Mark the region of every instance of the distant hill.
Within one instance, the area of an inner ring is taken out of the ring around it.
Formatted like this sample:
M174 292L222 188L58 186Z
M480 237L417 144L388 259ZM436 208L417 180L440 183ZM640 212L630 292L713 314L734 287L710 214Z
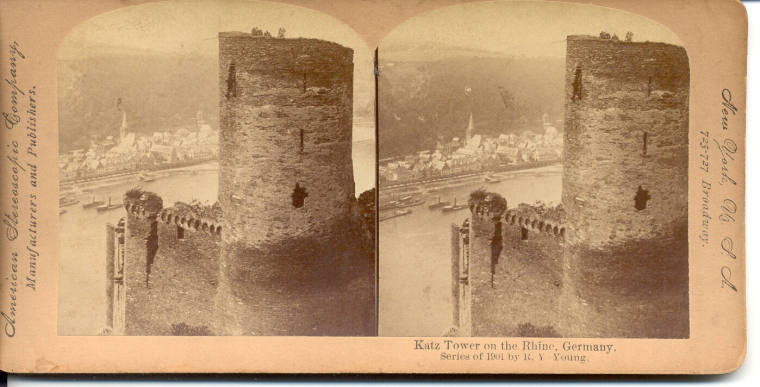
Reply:
M68 56L59 60L59 144L61 152L88 146L90 138L101 138L118 135L121 122L121 114L115 105L120 97L127 115L129 130L140 133L150 133L157 130L163 131L182 126L192 129L195 125L197 112L202 111L204 120L214 128L218 128L218 59L215 53L194 54L186 53L169 54L157 52L105 46L96 46L81 57ZM354 121L374 120L374 101L368 99L355 105ZM374 95L374 84L356 83L359 89L354 98Z
M414 49L395 50L384 54L382 48L379 54L381 75L378 81L379 131L380 158L395 156L434 147L438 135L448 140L452 137L463 137L470 111L474 116L475 133L489 134L510 133L539 127L542 113L548 113L552 119L561 119L563 114L564 72L564 58L508 58L488 52L471 52L465 56L461 55L466 49L456 48L439 51L429 47L427 54L421 55Z
M194 127L197 111L202 111L204 119L217 128L218 112L217 60L213 57L189 54L185 55L167 55L154 52L122 51L112 49L100 51L96 54L76 59L60 59L59 64L59 145L62 152L73 149L86 147L91 137L100 138L110 135L117 136L122 118L116 106L117 99L121 98L123 107L127 114L129 130L144 133L183 126Z

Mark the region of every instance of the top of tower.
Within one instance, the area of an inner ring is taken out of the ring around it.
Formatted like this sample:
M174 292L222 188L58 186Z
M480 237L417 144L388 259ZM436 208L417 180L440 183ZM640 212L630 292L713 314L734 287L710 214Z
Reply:
M658 45L675 47L682 48L682 47L674 44L661 42L643 41L627 41L619 39L603 38L598 36L586 35L567 35L567 42L574 41L588 41L603 42L607 42L615 44L636 45Z
M337 43L325 40L313 38L306 38L298 37L294 38L280 37L256 35L249 33L237 31L227 31L223 32L218 32L218 39L232 39L242 41L261 42L265 41L270 42L281 42L285 44L290 43L290 44L297 43L316 43L334 46L334 48L337 48L353 52L353 49L341 45Z

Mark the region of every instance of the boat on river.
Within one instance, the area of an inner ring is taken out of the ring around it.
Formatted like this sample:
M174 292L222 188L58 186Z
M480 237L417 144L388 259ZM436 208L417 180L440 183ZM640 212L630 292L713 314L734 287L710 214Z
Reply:
M484 181L488 183L497 183L502 181L502 179L496 178L490 173L489 173L484 176Z
M64 207L74 205L78 203L80 201L72 196L65 195L60 197L59 198L59 207Z
M88 208L97 207L106 203L105 202L104 200L97 200L94 195L91 195L91 196L89 201L82 204L83 209L84 208Z
M110 196L107 203L97 206L96 208L98 212L108 211L122 207L122 203L112 203Z
M428 206L429 209L434 209L441 208L447 206L449 206L451 203L448 201L441 201L440 195L437 202L429 205Z
M158 176L157 174L146 173L144 172L139 174L139 180L143 182L150 182L155 180Z
M447 212L451 212L458 211L469 207L468 206L467 204L463 204L457 205L455 197L454 200L453 204L445 206L441 208L441 211L445 213Z

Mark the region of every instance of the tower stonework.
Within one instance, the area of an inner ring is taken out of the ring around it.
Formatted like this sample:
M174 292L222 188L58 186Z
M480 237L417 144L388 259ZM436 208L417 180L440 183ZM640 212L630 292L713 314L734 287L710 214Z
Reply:
M563 300L572 317L563 328L568 334L599 337L688 337L688 195L689 63L685 49L670 44L646 42L624 42L587 36L568 36L567 43L565 96L564 165L562 203L566 212L567 234L565 240L563 280Z
M355 196L351 152L352 123L353 51L333 43L312 39L278 39L259 37L241 33L219 33L220 134L220 152L219 199L224 211L225 244L237 242L259 246L272 245L295 238L322 240L328 239L336 223L344 222L350 212L350 200Z
M231 335L336 335L369 334L350 314L340 314L340 307L353 308L345 301L351 294L346 265L350 258L346 247L355 192L352 166L353 51L334 43L319 40L270 38L235 32L221 32L219 36L220 148L219 201L223 212L220 275L217 302L220 333Z
M569 36L567 40L565 108L564 165L562 203L567 212L568 226L567 241L572 245L586 245L592 248L623 244L628 241L672 236L674 223L684 223L687 217L688 179L688 137L689 67L686 52L682 47L661 43L623 42L586 36Z

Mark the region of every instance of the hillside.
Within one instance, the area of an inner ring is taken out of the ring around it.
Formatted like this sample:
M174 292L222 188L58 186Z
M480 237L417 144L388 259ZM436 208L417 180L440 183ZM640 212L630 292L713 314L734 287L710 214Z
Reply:
M197 112L202 110L204 119L216 128L218 119L216 109L218 104L217 63L214 57L195 55L168 55L150 52L122 52L96 56L90 56L78 59L59 61L59 115L60 125L59 145L62 152L72 149L86 147L90 138L102 138L109 135L117 136L122 116L116 106L117 100L121 99L123 109L127 112L129 131L147 133L157 130L165 130L182 126L193 127Z
M438 135L447 140L457 136L463 137L470 110L473 114L476 133L488 134L511 133L539 127L542 114L547 112L553 120L561 119L563 114L564 58L506 58L493 55L483 56L461 56L435 57L429 60L413 58L405 52L401 54L383 55L382 50L380 55L379 102L379 137L380 158L395 156L434 147Z

